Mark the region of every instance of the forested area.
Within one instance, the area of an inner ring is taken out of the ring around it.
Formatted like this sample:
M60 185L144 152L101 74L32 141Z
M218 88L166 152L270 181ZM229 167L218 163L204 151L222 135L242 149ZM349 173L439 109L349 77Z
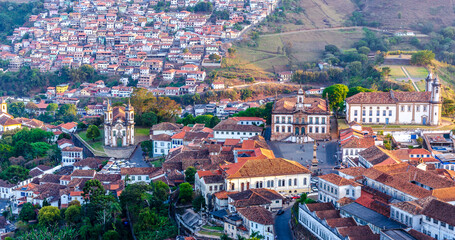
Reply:
M15 27L21 26L25 23L31 15L38 14L45 11L44 6L42 1L32 1L25 3L18 3L11 1L6 2L0 2L0 41L6 43L6 37L12 35Z
M353 45L353 49L345 50L341 50L334 45L326 45L323 57L324 61L333 66L322 70L303 65L305 70L297 70L293 76L292 80L301 84L316 83L346 83L350 87L360 87L371 88L375 90L384 90L386 91L391 89L396 90L411 91L413 87L408 84L401 85L396 83L385 81L386 72L377 69L377 66L384 61L384 53L379 53L373 60L367 56L372 51L386 51L388 45L382 37L368 29L364 29L365 33L365 37L360 40Z
M72 201L67 208L58 209L46 203L41 207L29 203L25 203L19 216L18 228L14 239L21 240L29 239L43 240L60 239L60 240L89 239L117 240L124 239L133 239L132 232L139 240L152 239L158 240L173 237L177 234L177 229L168 216L168 204L164 203L167 199L169 194L169 187L163 182L159 181L149 184L141 183L129 184L118 198L106 190L98 180L88 180L83 189L84 202ZM31 224L35 220L38 224Z
M77 69L71 69L64 67L58 71L42 73L37 69L32 69L28 67L23 67L19 72L12 72L0 73L0 95L8 95L29 96L33 94L45 91L47 87L65 83L69 83L75 87L77 87L84 82L89 82L91 83L100 80L108 81L108 76L97 73L94 68L88 65L84 65ZM114 79L109 79L110 81L114 81Z

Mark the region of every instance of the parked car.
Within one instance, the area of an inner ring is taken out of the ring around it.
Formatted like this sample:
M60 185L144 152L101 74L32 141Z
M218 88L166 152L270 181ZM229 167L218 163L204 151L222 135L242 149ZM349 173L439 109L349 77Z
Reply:
M300 196L298 195L294 196L293 195L292 199L300 199Z
M277 215L282 215L284 212L281 208L277 213Z

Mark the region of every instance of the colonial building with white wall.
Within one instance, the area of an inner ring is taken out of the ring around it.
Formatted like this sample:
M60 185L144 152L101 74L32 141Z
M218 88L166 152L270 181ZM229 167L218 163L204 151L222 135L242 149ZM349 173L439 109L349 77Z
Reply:
M273 216L271 212L262 207L254 206L255 207L250 207L238 209L238 214L243 220L244 226L248 229L250 237L254 232L256 232L264 237L264 240L275 240L274 227L274 220Z
M274 190L279 193L285 195L291 195L311 192L310 184L311 172L299 163L281 158L275 158L273 159L263 159L243 160L236 163L221 166L221 169L225 178L226 191L243 191L252 188L265 188Z
M253 121L247 121L239 120L242 118L231 118L224 120L217 124L213 129L214 140L223 141L227 139L239 139L244 140L252 137L261 135L264 127L257 126L250 123Z
M398 92L394 91L384 92L362 92L350 97L346 99L346 121L350 122L354 121L363 124L398 124L421 125L441 125L441 119L442 104L441 97L441 85L437 77L433 79L431 73L426 79L426 92Z
M63 166L70 166L79 161L82 159L83 159L83 149L78 147L72 146L70 147L66 147L61 150L62 158L62 162Z
M434 238L438 240L452 239L455 235L455 221L453 217L455 213L455 206L452 205L439 200L433 197L427 197L415 201L395 203L391 205L391 213L390 217L395 220L406 225L407 226Z
M283 98L275 102L272 112L272 121L271 128L272 132L271 141L282 141L303 142L312 141L312 139L330 139L330 112L328 108L327 101L321 98L306 98L302 89L300 89L296 97L292 98Z
M318 200L321 202L331 202L334 206L338 206L338 200L345 197L350 198L354 200L360 197L361 193L361 184L349 179L344 178L338 175L331 173L332 174L323 175L318 177L319 181L318 182Z

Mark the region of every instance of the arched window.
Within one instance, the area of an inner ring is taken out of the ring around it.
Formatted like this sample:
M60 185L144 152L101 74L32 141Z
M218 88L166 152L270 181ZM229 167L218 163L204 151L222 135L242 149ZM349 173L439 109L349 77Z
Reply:
M231 190L234 190L235 188L235 184L233 182L231 185Z
M292 179L289 179L288 182L288 186L292 186Z

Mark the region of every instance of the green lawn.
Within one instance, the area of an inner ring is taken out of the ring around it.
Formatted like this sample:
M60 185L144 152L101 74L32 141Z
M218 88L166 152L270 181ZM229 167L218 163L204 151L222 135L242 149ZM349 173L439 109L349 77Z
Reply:
M419 80L421 81L416 81L415 83L419 89L421 91L425 91L425 85L426 85L424 80Z
M393 80L401 79L406 77L405 73L402 71L401 66L397 65L384 65L379 67L381 70L384 67L389 67L391 71L390 70L390 74L389 78Z
M79 132L78 135L85 141L94 149L97 151L104 152L104 145L103 141L104 137L104 130L100 129L100 137L96 138L93 142L92 139L88 139L86 135L86 131Z
M150 128L135 128L135 136L149 136Z
M203 225L203 228L213 230L220 231L224 231L224 227L212 226L205 225L204 227Z
M214 232L202 231L197 232L200 234L212 236L217 236L219 237L223 235L225 233Z
M405 66L405 67L409 74L413 79L418 80L424 79L427 77L428 73L427 69L423 67L411 66Z
M345 129L350 127L348 126L345 119L337 119L338 127L338 129Z

